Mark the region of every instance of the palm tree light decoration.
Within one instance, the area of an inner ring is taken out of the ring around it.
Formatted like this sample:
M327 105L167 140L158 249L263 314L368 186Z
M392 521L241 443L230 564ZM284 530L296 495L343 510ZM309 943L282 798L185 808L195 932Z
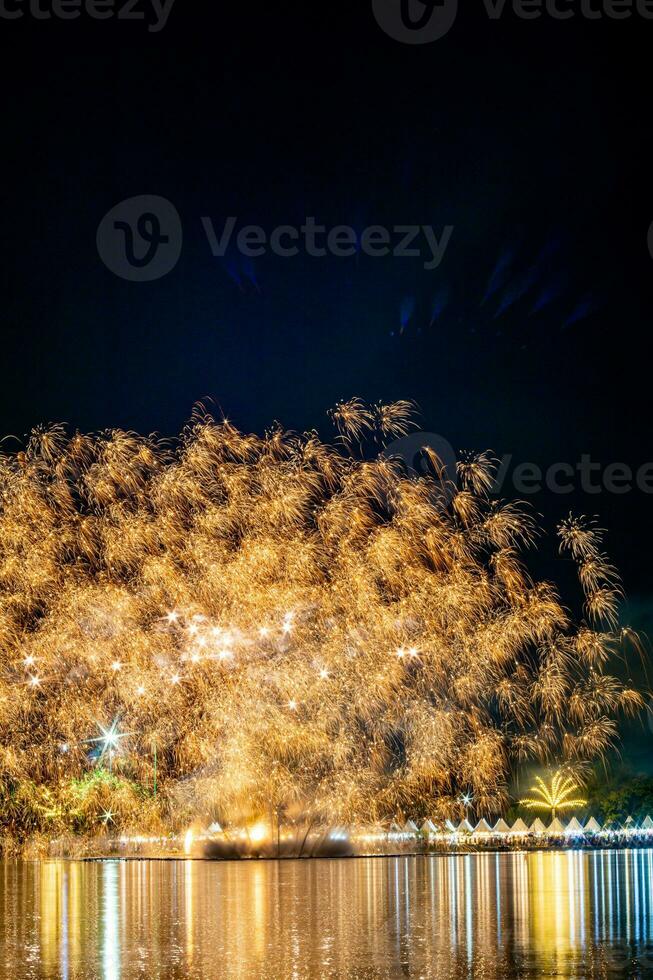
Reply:
M549 787L540 777L536 777L536 785L530 788L530 792L535 794L535 798L527 798L519 801L521 805L529 809L535 809L550 810L554 820L558 811L563 811L586 805L587 801L578 797L572 798L572 794L578 792L578 787L570 776L565 776L562 771L558 771L553 776Z

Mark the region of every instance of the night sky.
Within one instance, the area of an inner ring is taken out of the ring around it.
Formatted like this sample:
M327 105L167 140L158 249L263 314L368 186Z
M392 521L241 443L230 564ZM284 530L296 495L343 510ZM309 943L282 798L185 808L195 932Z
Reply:
M653 265L646 238L653 216L650 103L653 20L520 20L509 9L496 22L470 0L447 36L431 44L405 45L386 35L374 18L371 2L206 4L178 0L163 31L151 33L144 22L2 19L3 144L0 255L4 368L0 402L1 433L21 436L39 422L62 421L82 430L122 427L171 435L179 431L198 399L208 397L242 429L261 431L277 419L289 428L329 430L325 412L340 398L413 399L421 406L423 429L445 436L456 449L492 449L519 462L576 464L585 453L604 466L620 461L635 469L653 459L649 413L650 335ZM439 269L424 270L424 257L345 257L212 256L201 219L209 216L219 230L229 214L270 231L280 224L300 226L311 214L325 226L416 225L455 229ZM146 193L170 199L181 217L185 242L177 267L160 281L135 283L118 278L101 261L95 241L99 222L119 201ZM544 491L529 498L550 529L571 510L597 515L609 532L607 547L623 573L635 625L645 625L653 586L651 493L588 494L579 487L569 496Z

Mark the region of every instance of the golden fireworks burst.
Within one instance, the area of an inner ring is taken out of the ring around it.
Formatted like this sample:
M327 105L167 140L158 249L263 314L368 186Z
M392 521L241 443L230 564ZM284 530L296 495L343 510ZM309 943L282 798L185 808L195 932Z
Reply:
M481 812L499 809L513 764L523 759L583 761L605 752L616 734L615 714L640 707L640 695L603 671L620 638L614 631L619 589L615 571L601 552L601 532L586 521L571 519L560 528L561 545L578 562L588 621L574 627L552 584L532 581L523 558L537 531L524 507L489 500L493 459L488 453L464 460L446 509L434 479L409 477L399 460L356 458L360 443L372 437L379 445L406 433L412 424L409 403L372 407L353 399L333 411L340 449L323 443L314 431L300 436L275 428L263 437L245 434L199 409L177 444L121 431L69 437L61 426L34 431L20 454L0 456L0 819L11 828L78 826L90 799L122 826L153 813L211 812L222 821L299 810L338 821L378 819L401 811L452 813L461 788L471 791ZM103 777L89 788L93 766Z

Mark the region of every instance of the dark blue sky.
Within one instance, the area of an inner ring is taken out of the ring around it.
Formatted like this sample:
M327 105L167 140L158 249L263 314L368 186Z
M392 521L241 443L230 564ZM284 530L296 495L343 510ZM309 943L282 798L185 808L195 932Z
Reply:
M653 458L649 416L649 334L653 264L645 239L653 216L649 93L653 21L520 21L511 13L489 22L481 4L466 4L450 34L432 45L404 46L382 32L368 3L220 5L178 0L164 31L153 35L139 22L2 21L3 138L0 254L4 375L0 399L0 430L20 435L39 422L60 420L85 430L116 426L173 434L184 424L195 400L209 395L239 426L260 431L277 419L290 428L326 427L325 412L339 397L413 398L422 406L424 429L444 435L456 448L491 449L520 461L577 463L585 453L602 463L624 462L635 468ZM214 259L201 227L205 215L219 228L229 214L270 231L280 224L300 225L311 214L328 227L419 224L455 228L440 268L428 271L416 258L264 257L248 262L237 253ZM184 248L175 270L155 283L131 283L115 277L99 259L95 236L102 216L125 198L159 194L174 203L183 222ZM589 495L580 488L569 497L542 492L532 500L550 525L573 508L600 516L629 591L645 602L653 583L650 567L652 495Z

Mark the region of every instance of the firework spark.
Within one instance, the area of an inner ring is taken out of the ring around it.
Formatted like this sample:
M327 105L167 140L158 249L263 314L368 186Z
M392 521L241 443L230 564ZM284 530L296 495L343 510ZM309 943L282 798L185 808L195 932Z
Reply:
M339 448L276 428L262 437L246 435L199 409L176 445L122 431L69 437L61 426L34 431L20 454L0 457L0 790L2 819L10 831L80 826L80 813L93 804L119 824L208 812L222 822L301 812L338 822L379 819L401 812L454 814L461 791L472 795L480 813L501 808L512 766L523 759L583 761L604 753L615 737L618 710L638 710L641 696L603 671L620 641L613 631L619 595L616 573L603 554L599 529L572 518L561 527L561 544L578 563L588 619L575 627L551 584L532 581L523 558L536 536L532 519L520 506L489 501L493 458L488 454L466 458L446 511L437 485L426 476L409 476L398 460L356 458L365 439L377 447L406 433L412 424L410 403L371 407L353 399L333 411ZM105 775L88 760L91 740L111 751L113 773Z

